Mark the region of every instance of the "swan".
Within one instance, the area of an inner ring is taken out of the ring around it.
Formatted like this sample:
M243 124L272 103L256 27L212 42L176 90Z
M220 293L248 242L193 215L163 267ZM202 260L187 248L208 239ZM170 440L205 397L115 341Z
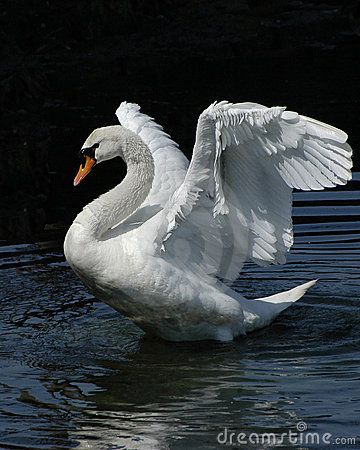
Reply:
M345 132L282 107L268 107L250 102L233 104L222 100L212 104L199 115L192 158L190 163L174 142L152 118L140 112L140 106L123 101L116 112L120 124L96 129L87 138L80 152L82 160L73 185L78 185L90 172L94 166L116 157L121 157L127 165L127 174L121 183L83 208L70 227L64 241L65 256L72 269L94 296L128 317L143 330L170 341L212 340L227 341L268 325L278 314L304 295L317 280L310 281L285 292L258 299L247 299L230 287L247 260L260 265L283 264L293 242L292 213L292 189L317 190L344 184L351 179L352 151Z

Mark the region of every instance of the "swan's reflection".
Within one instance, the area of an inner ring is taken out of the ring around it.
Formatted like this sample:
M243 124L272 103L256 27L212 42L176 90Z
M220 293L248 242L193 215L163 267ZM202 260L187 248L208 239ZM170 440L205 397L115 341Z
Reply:
M112 360L102 360L97 363L110 372L106 375L99 377L88 376L87 380L97 387L96 391L87 398L92 404L82 410L81 417L75 419L76 430L70 432L70 438L79 443L79 448L105 449L109 448L148 449L177 448L188 448L190 436L192 445L198 440L198 448L216 448L216 436L225 426L238 430L260 428L276 421L278 430L282 428L279 424L289 423L295 420L294 415L287 407L293 403L286 398L279 400L275 384L265 374L258 380L249 378L244 372L241 360L241 346L237 343L223 345L210 343L194 344L169 344L144 338L138 351L129 356L129 362L116 362ZM262 393L268 398L261 401ZM273 401L267 400L275 394Z

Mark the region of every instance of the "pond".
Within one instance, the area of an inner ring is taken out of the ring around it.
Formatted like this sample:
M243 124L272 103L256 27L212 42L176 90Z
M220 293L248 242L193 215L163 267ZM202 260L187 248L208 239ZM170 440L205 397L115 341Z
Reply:
M207 449L224 448L225 433L242 433L248 438L264 432L280 434L307 430L321 436L329 432L331 444L338 438L360 438L360 173L355 173L353 181L338 190L294 194L295 243L286 265L264 269L248 264L235 286L248 297L268 295L316 278L320 279L306 296L286 311L270 326L231 343L169 343L145 335L135 326L109 307L99 302L88 293L66 264L58 241L1 247L1 279L2 293L0 315L0 448L9 449ZM247 441L245 448L271 448L272 444L261 445ZM359 448L349 440L336 448ZM289 443L278 441L278 447L289 448ZM301 448L314 447L310 442Z

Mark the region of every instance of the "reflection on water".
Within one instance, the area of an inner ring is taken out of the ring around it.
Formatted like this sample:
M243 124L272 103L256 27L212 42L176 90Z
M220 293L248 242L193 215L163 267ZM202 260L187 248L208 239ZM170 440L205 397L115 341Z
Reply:
M286 266L267 269L249 265L236 286L247 296L260 296L289 288L304 281L319 278L319 282L304 299L281 315L271 326L232 343L223 344L210 342L173 344L147 337L132 324L105 305L98 302L87 293L66 264L56 243L44 243L40 246L2 247L0 279L3 293L1 301L0 388L0 448L64 449L76 447L82 449L206 449L219 448L215 438L225 427L238 432L286 432L302 420L307 423L310 431L329 432L336 436L357 436L360 432L359 346L360 342L360 208L359 204L360 174L356 174L354 181L340 191L295 193L296 242Z

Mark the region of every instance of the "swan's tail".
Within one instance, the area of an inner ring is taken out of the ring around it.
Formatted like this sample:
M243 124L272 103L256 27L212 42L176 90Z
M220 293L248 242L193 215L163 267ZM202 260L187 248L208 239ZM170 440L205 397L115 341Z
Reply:
M283 292L267 297L250 300L246 299L242 300L241 303L244 311L245 331L249 332L267 325L276 318L279 314L293 303L299 299L305 294L307 290L315 284L317 280L313 280L287 291Z

